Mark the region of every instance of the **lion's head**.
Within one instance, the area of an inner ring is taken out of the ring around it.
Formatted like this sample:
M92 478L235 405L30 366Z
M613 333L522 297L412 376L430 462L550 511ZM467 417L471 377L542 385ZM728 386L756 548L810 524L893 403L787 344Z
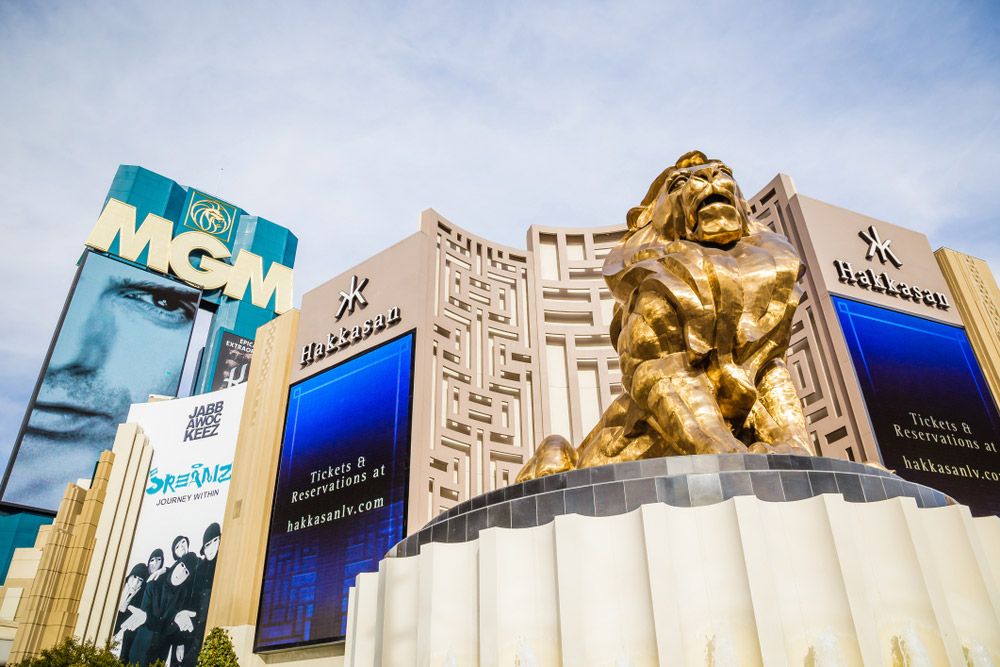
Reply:
M721 161L709 159L701 151L691 151L680 157L674 166L668 167L652 183L640 206L631 209L626 216L630 233L651 225L659 237L669 241L680 239L715 245L727 245L750 233L751 229L748 206L733 177L732 170Z

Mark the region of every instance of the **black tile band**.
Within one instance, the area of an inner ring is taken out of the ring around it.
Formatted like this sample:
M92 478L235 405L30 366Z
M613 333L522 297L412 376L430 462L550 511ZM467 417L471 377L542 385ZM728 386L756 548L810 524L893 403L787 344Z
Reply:
M795 501L826 493L841 494L848 502L874 502L900 496L913 497L919 507L938 507L957 503L943 493L902 479L887 470L849 461L817 457L733 454L674 457L629 462L567 472L492 491L459 504L438 516L420 530L397 544L387 555L391 557L417 555L421 546L430 542L464 542L476 539L482 529L490 527L525 528L548 524L558 515L612 516L629 512L644 504L661 503L679 507L693 507L714 504L736 496L752 495L769 502Z

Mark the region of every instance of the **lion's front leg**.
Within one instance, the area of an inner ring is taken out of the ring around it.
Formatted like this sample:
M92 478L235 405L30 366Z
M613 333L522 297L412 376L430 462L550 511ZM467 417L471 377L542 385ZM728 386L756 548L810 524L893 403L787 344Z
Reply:
M691 367L685 353L679 352L641 363L633 376L632 389L634 397L650 411L653 427L669 446L688 454L711 454L747 452L747 447L733 435L728 424L721 413L712 384L704 371Z
M758 399L755 404L748 419L749 425L753 428L760 443L751 447L751 451L773 452L816 455L812 442L809 437L800 403L787 367L782 360L773 360L762 371L757 382Z
M693 294L687 294L685 304L673 303L666 286L649 280L649 288L641 290L635 299L617 344L620 357L625 388L639 407L649 415L645 420L667 448L683 454L745 452L747 447L734 436L719 407L716 390L705 370L692 365L688 349L690 341L678 311L695 309ZM710 317L696 323L705 338L710 338L712 323Z

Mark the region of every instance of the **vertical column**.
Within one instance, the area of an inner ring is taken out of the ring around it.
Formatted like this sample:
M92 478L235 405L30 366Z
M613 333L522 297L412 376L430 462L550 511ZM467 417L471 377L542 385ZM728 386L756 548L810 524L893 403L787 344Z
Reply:
M356 578L355 586L349 592L349 624L344 663L345 667L377 667L381 664L376 657L379 638L383 635L385 626L381 621L378 612L380 587L379 583L380 573L360 573ZM414 664L415 660L412 655L403 664Z
M758 627L777 625L782 628L782 639L789 664L808 663L841 665L845 667L860 667L866 663L862 655L850 604L825 503L826 495L793 502L776 503L764 502L755 503L761 534L767 550L765 557L774 573L773 588L777 616L769 619L758 618ZM869 663L877 661L877 654L868 655Z
M515 665L563 665L561 650L554 525L550 523L539 527L511 530L495 528L481 531L479 536L480 636L480 665L484 667Z
M300 313L293 309L258 329L251 365L226 508L221 545L207 622L207 628L255 625L258 608L268 529L287 401L288 379L294 355L293 348Z
M981 560L984 573L991 576L993 581L1000 585L1000 521L995 517L990 516L971 519L972 528L976 533L982 546Z
M843 585L854 628L854 632L863 664L879 664L882 658L879 642L877 598L871 580L874 575L871 566L867 564L866 550L859 531L854 524L856 517L851 513L851 508L840 495L823 494L822 499L833 544L833 555L837 561L839 577Z
M75 636L101 644L110 637L117 611L118 595L128 566L127 559L131 545L143 491L151 462L152 450L138 425L125 423L119 426L112 451L115 456L102 509L95 534L94 547L80 601L80 611L74 632Z
M44 549L38 569L26 598L20 605L15 620L19 625L8 660L12 664L38 651L45 643L48 616L58 590L59 576L62 570L68 546L72 537L72 526L82 507L86 492L76 484L68 484Z
M741 538L741 518L734 501L709 506L685 508L662 505L648 505L641 508L645 527L645 541L658 644L666 653L660 655L661 660L678 664L699 664L711 657L715 664L761 665L760 616L761 608L767 609L767 600L756 600L752 597L745 543Z
M964 653L979 659L989 655L1000 657L1000 584L990 568L987 545L968 509L963 506L951 506L919 513L933 538L929 541L934 570L942 575L944 592ZM1000 520L989 516L981 522L985 526L991 519L994 527L1000 526Z
M89 488L86 492L79 514L74 519L72 533L62 567L59 573L57 594L46 622L51 640L45 647L54 645L63 639L73 634L76 624L81 597L94 546L94 539L106 492L110 473L115 457L111 451L105 451L101 454Z
M780 565L773 562L767 548L759 501L743 502L744 497L735 497L732 501L738 523L738 532L741 543L741 554L744 561L746 580L751 598L761 659L765 665L790 665L786 652L784 630L782 626L776 588Z
M479 635L479 616L477 552L478 545L474 542L452 544L432 543L425 545L419 558L419 583L418 624L415 664L421 667L436 667L440 665L476 665L478 661Z
M597 518L566 515L555 518L555 544L558 573L558 595L563 663L569 665L592 665L625 664L638 666L659 664L652 614L652 603L645 554L637 545L643 542L643 524L638 512L629 514Z
M416 625L419 618L419 558L387 558L381 562L378 577L379 599L381 606L379 617L379 633L372 637L371 643L375 645L376 652L376 665L403 665L412 663L417 653L417 638Z

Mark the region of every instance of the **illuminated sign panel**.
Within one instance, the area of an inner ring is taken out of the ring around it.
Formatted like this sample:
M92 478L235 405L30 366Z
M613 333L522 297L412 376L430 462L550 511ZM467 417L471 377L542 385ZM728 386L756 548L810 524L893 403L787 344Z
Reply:
M199 302L200 292L175 280L144 271L114 259L88 252L85 256L36 390L37 395L22 427L7 469L2 498L4 502L50 510L57 509L67 482L90 476L101 451L111 448L118 424L126 420L131 403L146 402L150 394L175 395Z
M256 650L267 650L342 639L346 632L348 592L358 573L376 571L380 560L405 534L405 509L408 486L414 335L412 331L291 386L271 520L256 635Z
M832 297L865 401L884 465L904 478L940 490L969 506L974 515L1000 514L1000 417L963 328L838 297Z
M55 510L67 483L90 475L101 450L112 448L116 424L124 419L128 403L147 401L149 394L199 393L245 381L249 351L258 328L292 307L292 268L298 240L289 230L241 208L137 166L119 165L101 213L86 240L86 251L71 292L49 350L53 363L46 361L35 388L39 405L32 396L0 490L2 502L45 511ZM135 290L129 298L93 283L90 276L98 265L117 267L121 280L161 290L142 296ZM195 305L184 312L183 326L155 314L170 310L173 297L159 298L166 286ZM136 310L143 303L155 305L134 317L124 316L126 306ZM62 363L70 348L83 350L71 365ZM168 328L177 338L162 342ZM159 323L151 335L150 322ZM105 290L98 303L94 295ZM49 464L44 457L58 457Z

